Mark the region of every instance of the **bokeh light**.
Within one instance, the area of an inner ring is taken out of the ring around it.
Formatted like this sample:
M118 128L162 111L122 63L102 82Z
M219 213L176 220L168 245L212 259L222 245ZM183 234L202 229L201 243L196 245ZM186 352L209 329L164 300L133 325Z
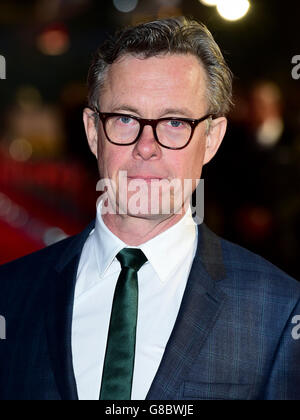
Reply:
M43 236L43 240L46 246L48 246L67 238L68 236L63 230L57 227L50 227L45 231Z
M227 20L232 21L238 20L245 16L248 12L250 7L250 4L248 0L219 0L217 3L217 9L219 13L223 18Z
M23 138L19 138L12 141L9 148L9 152L12 158L17 161L22 162L24 162L30 159L32 155L33 151L32 146L29 141Z
M117 10L124 13L128 13L133 11L137 6L138 2L138 0L113 0L113 3Z
M54 24L56 25L51 25L44 29L37 39L37 47L43 54L53 56L61 55L68 51L70 45L70 41L68 32L64 25L60 24Z
M24 85L20 87L19 87L16 93L16 103L24 110L28 110L34 108L40 107L42 104L42 100L41 95L39 91L35 86L29 85Z
M218 0L199 0L200 2L201 3L207 6L216 6L218 2Z

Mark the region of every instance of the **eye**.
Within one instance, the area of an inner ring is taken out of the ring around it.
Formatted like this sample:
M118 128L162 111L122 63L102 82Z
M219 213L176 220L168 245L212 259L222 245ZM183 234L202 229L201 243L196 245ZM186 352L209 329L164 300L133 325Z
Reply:
M178 120L170 120L168 123L169 126L173 128L180 128L184 126L183 122Z
M119 121L123 124L127 125L135 121L131 118L126 116L120 116Z

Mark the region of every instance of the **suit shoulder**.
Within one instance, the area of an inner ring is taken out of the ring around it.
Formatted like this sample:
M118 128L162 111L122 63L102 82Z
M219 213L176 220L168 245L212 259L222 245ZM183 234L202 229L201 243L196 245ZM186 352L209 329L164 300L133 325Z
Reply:
M38 288L43 287L44 281L49 276L49 272L55 268L59 269L60 265L65 263L70 260L73 256L80 254L86 238L85 231L81 233L65 239L45 248L0 266L0 301L1 299L1 294L3 296L18 290L32 290Z
M36 267L37 265L50 264L54 262L58 257L63 250L66 249L76 236L72 236L40 250L27 255L7 263L0 266L0 279L3 275L13 273L23 269L28 269L31 267Z
M280 296L291 296L300 299L300 282L293 278L273 264L262 257L252 252L241 246L224 239L221 239L221 244L224 264L225 264L227 275L232 278L239 279L239 283L245 286L246 282L251 288L251 284L256 287L261 287L266 290Z
M94 227L94 221L88 225L84 231L78 234L71 236L45 248L0 266L0 281L6 275L17 273L21 271L28 271L32 270L36 271L38 266L39 270L43 267L48 268L57 264L58 264L59 260L66 258L70 255L80 252L88 236Z

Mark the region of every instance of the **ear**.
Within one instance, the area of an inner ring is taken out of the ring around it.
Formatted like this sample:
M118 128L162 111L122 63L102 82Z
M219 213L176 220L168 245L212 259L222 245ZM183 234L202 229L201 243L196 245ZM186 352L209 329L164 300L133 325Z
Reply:
M85 130L87 138L91 152L95 155L96 159L98 156L98 137L97 126L95 117L95 113L89 108L85 108L83 112L83 120L85 128Z
M226 132L227 126L227 119L224 117L220 117L213 120L212 121L210 126L209 131L206 137L206 146L203 164L207 163L213 158L221 144Z

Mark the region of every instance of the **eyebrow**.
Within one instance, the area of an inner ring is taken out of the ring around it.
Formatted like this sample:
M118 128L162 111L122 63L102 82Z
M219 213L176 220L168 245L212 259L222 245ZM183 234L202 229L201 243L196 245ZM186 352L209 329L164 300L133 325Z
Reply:
M162 109L160 113L161 118L162 117L166 115L175 114L188 117L189 118L193 118L192 111L187 108L183 107L184 108L170 108ZM124 104L123 104L113 107L111 112L118 112L125 111L139 115L141 115L138 109L131 106Z

